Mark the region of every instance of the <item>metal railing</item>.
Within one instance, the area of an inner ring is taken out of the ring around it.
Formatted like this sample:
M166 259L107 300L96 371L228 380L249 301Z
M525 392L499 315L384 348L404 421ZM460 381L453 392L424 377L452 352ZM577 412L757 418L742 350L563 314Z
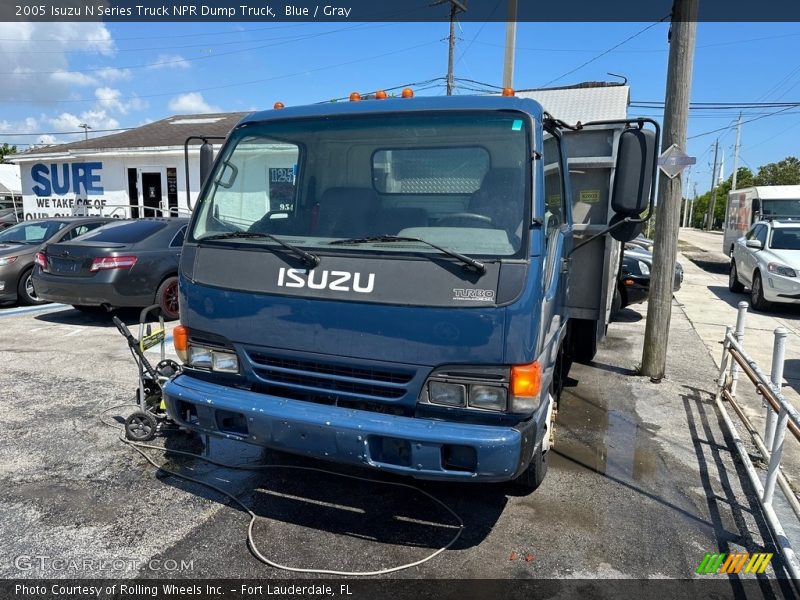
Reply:
M781 461L787 428L800 442L800 414L781 393L787 332L783 327L775 328L771 373L769 378L746 353L743 347L745 320L749 304L743 301L739 303L736 327L726 327L715 401L751 482L757 493L765 518L772 531L787 568L796 584L800 579L800 564L773 505L775 486L779 485L796 518L800 519L800 504L782 470ZM758 394L762 396L766 415L765 433L762 437L735 399L740 372L744 374L754 385ZM732 407L749 433L767 465L767 474L763 484L748 452L727 410L726 403Z

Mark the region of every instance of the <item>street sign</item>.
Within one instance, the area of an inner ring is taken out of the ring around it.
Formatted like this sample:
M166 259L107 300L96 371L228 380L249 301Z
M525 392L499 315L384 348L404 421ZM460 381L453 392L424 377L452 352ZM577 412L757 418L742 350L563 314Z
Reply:
M686 167L696 164L696 157L689 156L674 143L659 156L657 163L663 173L668 177L672 179L679 175Z

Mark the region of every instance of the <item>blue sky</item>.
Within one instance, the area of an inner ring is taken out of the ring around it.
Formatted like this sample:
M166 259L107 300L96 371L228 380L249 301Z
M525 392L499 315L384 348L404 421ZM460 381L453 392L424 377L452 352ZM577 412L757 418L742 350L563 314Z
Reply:
M271 107L277 99L290 106L346 96L355 89L363 92L442 77L446 74L448 22L433 23L145 23L0 23L0 142L20 144L68 141L84 136L61 134L87 122L93 131L136 126L174 114L216 111L246 111ZM800 122L800 23L699 23L692 92L692 102L798 102L798 106L769 117L780 108L744 108L743 124L741 164L753 168L799 153ZM588 80L615 80L608 72L627 76L633 101L663 102L668 52L666 23L519 23L514 81L516 89L575 83ZM462 23L457 28L455 77L499 85L502 80L505 23ZM710 188L713 144L719 136L725 176L731 173L737 109L693 111L690 118L688 152L699 160L690 177L700 194ZM416 86L419 94L444 95L442 81L432 87ZM663 117L659 109L631 107L629 114ZM458 86L455 93L471 93ZM37 134L15 137L13 133Z

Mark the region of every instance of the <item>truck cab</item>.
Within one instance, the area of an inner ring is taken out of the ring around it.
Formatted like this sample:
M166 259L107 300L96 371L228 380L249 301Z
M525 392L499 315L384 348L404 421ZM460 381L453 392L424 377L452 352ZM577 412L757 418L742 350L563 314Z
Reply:
M180 270L180 325L175 343L186 368L165 387L166 407L174 421L196 430L295 453L429 479L461 481L515 481L533 490L545 475L559 388L568 368L568 261L574 242L569 170L561 131L534 100L503 97L452 97L375 100L273 110L247 116L229 135L204 186L185 241Z

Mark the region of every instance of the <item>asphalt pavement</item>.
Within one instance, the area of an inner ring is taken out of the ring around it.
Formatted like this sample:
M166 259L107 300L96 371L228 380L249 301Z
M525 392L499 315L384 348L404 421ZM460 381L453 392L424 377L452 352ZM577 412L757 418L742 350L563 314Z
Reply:
M706 552L776 552L743 470L733 456L713 403L715 364L682 308L674 305L667 377L658 385L636 374L643 342L644 306L623 310L591 365L575 365L561 401L548 474L540 490L523 497L506 485L458 485L421 482L269 452L233 441L208 440L173 430L154 441L165 448L189 451L224 461L263 466L253 470L232 470L156 450L144 450L158 463L230 491L257 514L252 540L267 559L291 567L371 572L421 560L447 544L459 530L451 513L415 489L390 484L413 485L439 499L458 515L465 525L453 546L426 562L383 578L547 578L596 581L623 578L692 578ZM118 438L120 431L98 421L107 407L106 420L116 426L129 412L137 375L124 341L105 315L85 315L66 307L50 307L35 311L11 313L0 309L0 388L4 391L0 416L0 471L4 483L0 490L0 578L139 577L285 579L305 576L270 567L255 558L246 541L248 514L217 492L158 471ZM790 592L778 554L756 587L766 598ZM715 576L734 593L753 575ZM262 465L288 465L332 471L328 473ZM341 476L351 475L380 481L358 480ZM133 325L136 314L124 316Z

